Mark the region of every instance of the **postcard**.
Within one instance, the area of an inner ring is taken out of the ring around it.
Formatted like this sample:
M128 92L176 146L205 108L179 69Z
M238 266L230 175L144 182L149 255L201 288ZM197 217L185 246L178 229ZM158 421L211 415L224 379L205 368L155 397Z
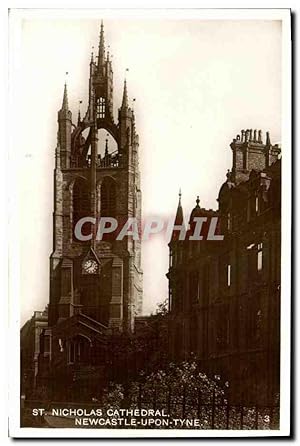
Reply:
M192 9L170 10L11 9L9 16L10 45L9 86L9 175L10 206L9 229L10 382L9 389L10 408L9 433L13 438L196 437L290 436L291 205L291 34L289 9Z

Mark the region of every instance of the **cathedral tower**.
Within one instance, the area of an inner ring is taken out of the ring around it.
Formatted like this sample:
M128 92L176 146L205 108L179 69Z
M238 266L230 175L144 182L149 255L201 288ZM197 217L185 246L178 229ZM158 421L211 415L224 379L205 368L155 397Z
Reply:
M118 112L118 122L114 121L113 98L113 73L111 60L105 48L103 23L101 24L98 53L95 61L93 53L90 62L89 95L87 111L82 120L79 112L77 125L74 125L68 103L67 87L65 84L62 106L58 114L58 136L54 177L53 250L50 260L50 290L49 323L50 327L77 314L82 314L116 331L132 331L135 316L141 314L142 306L141 242L125 236L122 240L115 240L118 229L113 233L104 235L102 240L96 240L98 222L100 217L113 217L117 221L119 229L129 218L135 217L139 222L141 215L141 196L138 152L139 148L139 140L136 132L134 110L129 106L126 80L124 83L123 100ZM85 223L82 227L84 241L77 238L74 230L78 221L85 217L89 217L97 224ZM113 142L115 149L109 148L109 139Z

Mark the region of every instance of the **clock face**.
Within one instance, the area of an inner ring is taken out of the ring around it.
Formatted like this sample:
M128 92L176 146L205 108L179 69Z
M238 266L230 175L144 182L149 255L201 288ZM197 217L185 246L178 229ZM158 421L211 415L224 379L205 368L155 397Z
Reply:
M84 271L89 274L95 274L98 270L98 263L94 260L88 260L84 262L83 267Z

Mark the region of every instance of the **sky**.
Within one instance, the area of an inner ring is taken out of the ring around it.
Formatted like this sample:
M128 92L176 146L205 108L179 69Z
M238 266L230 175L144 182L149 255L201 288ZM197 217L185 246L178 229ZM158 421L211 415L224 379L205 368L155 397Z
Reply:
M143 202L143 219L150 215L173 217L177 208L179 187L182 191L182 203L186 221L199 194L201 207L217 209L217 195L232 161L230 142L241 130L251 128L270 132L272 144L281 141L281 22L268 20L202 20L196 17L187 19L172 19L108 17L104 19L105 41L112 55L114 78L114 113L116 118L121 101L125 69L130 68L126 75L130 101L135 98L136 127L140 138L140 160ZM92 46L97 53L100 18L68 19L56 17L50 20L49 16L23 20L19 36L19 46L15 66L17 81L13 84L16 122L11 157L16 160L18 181L16 195L19 224L19 246L21 321L25 322L35 310L42 310L49 301L49 258L52 247L53 174L57 131L57 112L61 106L64 83L67 75L69 105L73 115L73 122L77 122L78 102L82 99L81 114L85 114L88 96L89 63ZM168 269L168 249L166 240L158 236L142 244L142 258L144 274L144 313L149 315L168 294L168 283L165 275Z

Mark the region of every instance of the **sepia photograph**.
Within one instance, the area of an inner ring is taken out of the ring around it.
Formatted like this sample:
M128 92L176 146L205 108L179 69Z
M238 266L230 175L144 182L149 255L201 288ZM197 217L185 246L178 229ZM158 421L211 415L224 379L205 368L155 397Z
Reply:
M290 9L166 10L11 9L9 19L10 44L9 173L13 195L9 224L10 306L12 338L11 363L15 366L10 385L10 435L14 437L177 437L288 436L290 425L291 212L291 52Z

